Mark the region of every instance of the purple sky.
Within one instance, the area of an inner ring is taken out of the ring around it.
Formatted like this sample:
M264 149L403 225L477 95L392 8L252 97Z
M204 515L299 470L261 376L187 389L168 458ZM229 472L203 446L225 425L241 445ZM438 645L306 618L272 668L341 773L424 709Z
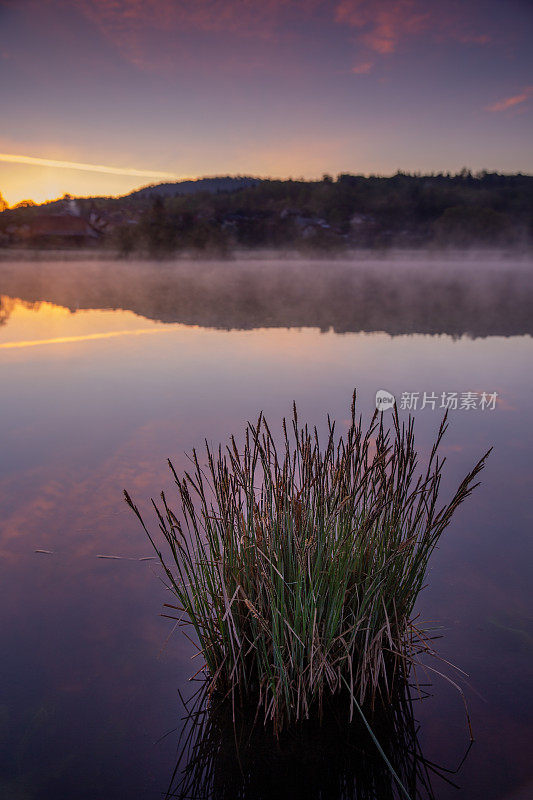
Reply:
M64 194L115 194L165 179L220 174L308 177L345 172L390 174L396 171L455 171L463 168L533 172L533 3L529 0L201 0L0 0L0 191L10 204L29 197L39 201ZM26 162L28 157L57 163Z

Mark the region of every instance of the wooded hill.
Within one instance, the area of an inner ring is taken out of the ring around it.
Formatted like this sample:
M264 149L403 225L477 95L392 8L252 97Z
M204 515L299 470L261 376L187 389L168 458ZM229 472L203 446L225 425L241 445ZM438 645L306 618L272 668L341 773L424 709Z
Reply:
M4 245L13 246L21 242L43 246L52 243L52 236L47 238L43 215L54 216L54 244L72 245L75 237L66 235L61 243L59 217L75 214L86 221L95 233L85 238L124 254L138 251L161 257L181 251L210 250L221 252L240 247L295 248L305 250L339 250L356 247L409 247L424 246L463 247L529 247L533 241L533 176L519 174L511 175L483 172L475 175L465 169L456 175L444 174L418 175L399 173L391 177L365 176L342 174L334 178L326 175L318 181L261 179L246 177L211 178L150 186L119 198L66 198L42 205L23 204L0 213L0 240ZM32 234L33 230L40 231L40 242Z

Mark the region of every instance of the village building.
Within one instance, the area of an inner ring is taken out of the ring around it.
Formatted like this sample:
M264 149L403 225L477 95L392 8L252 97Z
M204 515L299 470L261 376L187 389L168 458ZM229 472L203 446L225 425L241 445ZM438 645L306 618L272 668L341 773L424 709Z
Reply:
M73 245L82 246L90 246L95 244L101 236L100 231L90 222L79 216L71 214L42 214L27 220L21 225L10 231L17 239L30 245L42 247Z

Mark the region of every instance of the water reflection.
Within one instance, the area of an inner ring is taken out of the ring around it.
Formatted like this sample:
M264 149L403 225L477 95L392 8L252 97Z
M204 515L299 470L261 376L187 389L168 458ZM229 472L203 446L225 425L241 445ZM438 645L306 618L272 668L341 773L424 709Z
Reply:
M323 263L314 261L230 262L127 263L121 262L34 262L0 263L0 294L18 297L30 304L47 301L74 311L81 309L124 309L154 320L225 329L248 329L262 327L312 327L339 332L382 331L392 334L421 333L479 336L533 334L533 273L528 262L490 260L444 261L436 257L425 261L362 261L358 263L338 261ZM7 298L0 309L0 325L8 320L11 308Z
M377 800L394 800L399 797L423 800L435 800L434 784L445 781L452 786L455 772L437 765L424 758L418 739L418 728L411 696L403 691L389 707L366 712L374 733L389 761L387 765L360 718L347 722L345 708L338 702L326 706L322 721L306 722L295 731L282 733L278 740L255 719L252 711L247 715L236 708L234 722L232 708L220 703L207 707L201 691L189 710L180 738L179 755L165 798L180 800ZM461 766L469 751L468 745Z
M17 263L0 265L0 293L4 294L0 343L70 339L52 344L0 349L1 381L0 456L0 616L4 657L0 662L0 796L50 800L61 798L162 797L175 756L171 737L153 745L176 721L179 688L183 693L195 668L185 642L174 637L158 615L166 598L152 562L138 561L152 553L136 523L122 509L122 488L146 499L168 486L166 459L170 455L180 471L189 465L184 455L207 438L216 446L262 409L273 424L289 413L293 399L309 423L322 422L328 410L342 426L353 387L358 386L362 416L371 413L377 388L401 391L498 391L502 401L494 412L454 412L445 448L449 468L445 494L487 446L496 446L481 487L442 540L417 611L444 627L438 651L471 675L467 696L476 742L457 780L460 792L437 780L434 790L438 800L514 800L531 797L531 615L529 610L532 518L531 504L533 431L528 422L533 391L532 278L525 265L434 263L418 264L419 285L410 285L392 270L414 275L411 265L381 263L371 275L369 263L354 272L345 264L245 264L238 262L170 265ZM466 735L462 702L455 689L439 682L433 698L416 706L421 750L428 760L455 766L463 755ZM441 415L427 408L416 412L416 429L422 455L431 442ZM299 774L311 797L314 784L329 790L318 766L302 753ZM230 771L230 748L216 767L219 784ZM286 768L257 743L273 774ZM336 763L339 736L327 753L327 763ZM386 330L410 335L356 332L337 335L337 331ZM351 777L340 753L337 775ZM412 334L416 331L448 331L448 336ZM308 744L318 763L326 764L318 748ZM99 554L125 556L124 560L101 560ZM164 328L156 336L129 333Z

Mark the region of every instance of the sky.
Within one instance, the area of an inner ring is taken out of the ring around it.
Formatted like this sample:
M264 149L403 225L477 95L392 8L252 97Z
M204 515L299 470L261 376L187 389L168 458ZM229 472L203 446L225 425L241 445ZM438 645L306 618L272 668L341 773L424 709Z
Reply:
M533 2L529 0L177 0L0 0L0 192L10 205L28 198L40 202L68 193L81 196L123 194L146 184L212 175L242 174L266 177L319 178L325 173L392 174L399 170L413 172L459 171L464 166L473 170L533 173Z

